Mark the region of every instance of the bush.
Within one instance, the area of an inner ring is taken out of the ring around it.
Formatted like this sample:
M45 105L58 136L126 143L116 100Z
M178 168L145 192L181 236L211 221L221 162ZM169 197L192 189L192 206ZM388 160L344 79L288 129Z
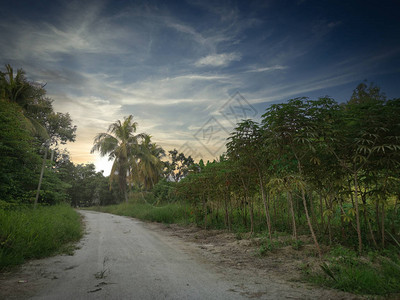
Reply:
M174 200L173 194L174 188L174 182L167 181L166 179L162 179L154 186L152 191L155 198L158 203L162 203L171 202Z
M40 207L34 210L26 208L12 211L0 210L0 269L10 266L23 263L25 259L40 258L45 257L53 254L60 250L67 243L74 241L78 241L82 235L81 223L79 214L66 204L48 207Z
M98 211L110 213L124 216L128 216L148 221L164 223L170 224L173 223L185 223L187 219L187 211L185 206L174 203L169 204L161 206L154 206L149 204L135 203L120 203L122 204L91 208Z
M359 294L386 295L400 292L400 265L391 259L378 255L373 256L374 262L365 257L358 257L355 252L342 247L337 247L330 252L330 257L321 266L322 273L308 273L308 279L316 283L331 287L345 291Z

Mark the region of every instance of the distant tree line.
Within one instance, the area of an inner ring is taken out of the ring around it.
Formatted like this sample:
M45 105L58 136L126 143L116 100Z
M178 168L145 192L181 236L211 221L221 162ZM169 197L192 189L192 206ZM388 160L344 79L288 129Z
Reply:
M76 129L68 113L55 112L52 104L53 100L46 96L45 85L29 81L22 69L14 70L10 65L6 65L4 70L0 70L0 123L2 127L0 134L0 208L12 208L34 204L36 197L39 203L49 205L67 201L73 206L105 205L127 201L129 193L150 190L162 179L176 181L187 174L188 167L194 161L175 150L169 152L170 160L162 148L151 141L151 136L143 133L136 134L136 123L131 116L110 125L107 133L101 133L95 137L92 152L99 151L101 155L108 155L113 164L110 176L104 176L103 172L96 172L94 164L83 164L75 165L71 161L67 150L61 150L59 146L75 141ZM42 177L39 195L36 196L39 182ZM159 184L158 190L163 190L163 184ZM159 194L166 198L165 190Z
M186 157L183 153L179 153L176 149L169 151L169 160L162 160L167 158L164 149L155 143L151 141L151 136L145 133L136 134L137 127L138 123L133 121L133 116L131 114L122 121L118 120L110 125L107 132L98 134L95 138L92 153L98 151L101 156L108 156L109 160L113 160L112 170L110 176L110 185L117 184L119 189L125 201L128 203L129 193L135 191L151 191L161 179L176 182L188 174L189 168L195 163L191 157ZM143 192L143 200L145 200Z

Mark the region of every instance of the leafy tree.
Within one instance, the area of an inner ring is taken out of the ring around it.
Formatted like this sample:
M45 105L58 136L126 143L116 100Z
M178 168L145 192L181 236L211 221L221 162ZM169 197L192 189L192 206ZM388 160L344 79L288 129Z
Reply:
M373 173L380 174L385 171L382 164L386 165L386 167L394 166L398 166L398 154L400 149L399 144L400 138L398 130L399 119L398 114L392 114L388 108L386 98L384 94L380 92L380 89L372 84L368 87L365 83L361 83L354 91L352 97L346 104L340 119L335 123L340 124L341 128L336 130L341 133L337 135L337 140L330 147L332 152L335 156L343 170L351 176L352 184L354 189L351 194L354 198L354 203L358 244L358 250L361 254L363 246L361 222L360 217L360 200L362 200L361 189L363 185L367 188L369 184L361 182L368 178L366 171L371 176ZM362 208L364 212L367 208L365 199L364 199ZM368 226L372 239L374 240L372 228ZM368 220L366 214L363 215L367 224Z
M39 168L40 162L39 156L35 153L34 140L23 124L24 118L17 105L4 100L0 100L0 122L2 129L0 133L0 203L14 203L18 204L23 203L28 203L32 200L29 191L34 189L36 185L36 175L35 171Z
M330 244L337 242L347 245L358 246L358 252L362 252L365 244L372 248L385 248L389 243L398 241L400 193L399 185L400 147L400 99L387 99L377 86L362 83L356 88L349 102L339 104L328 96L313 100L306 98L296 98L284 103L269 106L262 118L262 126L251 120L244 120L237 124L228 141L226 155L218 161L195 164L193 170L176 183L176 195L192 204L195 221L205 227L219 224L219 210L223 209L226 229L243 225L247 230L247 219L251 222L250 231L256 230L257 210L260 217L262 208L268 224L263 223L259 228L267 227L270 237L272 229L286 230L291 226L294 238L307 226L320 256L319 240L326 240L327 232ZM175 162L178 154L175 150Z
M44 97L46 91L40 85L29 82L26 78L25 73L22 69L18 69L16 74L11 66L7 63L5 72L0 71L0 99L10 102L16 103L25 117L23 123L31 132L45 139L50 137L44 127L32 114L44 109L38 105L38 100Z
M304 169L307 159L313 160L315 151L313 143L316 137L314 120L310 114L310 104L307 98L298 98L287 101L289 103L272 105L263 116L263 124L275 134L270 138L270 142L283 149L289 154L293 156L297 164L297 168L295 176L291 176L293 184L292 186L300 190L302 200L306 217L310 232L320 257L322 255L309 214L306 196L306 190L307 188L305 178ZM309 203L312 205L312 201Z
M264 157L260 152L260 147L262 147L261 134L258 124L251 120L244 120L238 124L234 131L228 139L227 148L227 155L230 160L235 163L237 170L237 174L239 177L243 187L245 195L245 203L250 202L250 209L251 231L252 233L254 230L254 220L253 203L252 199L255 188L254 186L257 181L262 195L268 227L269 234L271 238L271 228L268 205L264 188L263 175L259 162Z
M138 150L133 158L138 160L137 162L131 163L131 165L135 171L131 172L137 174L137 181L140 182L145 190L149 190L155 186L160 179L165 166L161 159L165 156L165 151L159 146L155 143L151 143L151 137L148 135L143 135L143 140L138 146ZM134 168L137 167L137 170Z
M132 115L125 117L123 123L119 120L111 124L106 133L99 133L94 140L94 145L91 152L99 151L101 156L108 155L109 160L114 160L110 176L110 184L115 180L117 182L126 202L128 201L127 188L127 180L130 175L130 169L131 163L136 163L136 159L134 158L139 151L139 140L142 136L142 134L135 134L137 125L137 122L133 122L133 116Z
M194 166L194 161L192 157L190 156L186 157L184 153L180 153L175 149L168 152L171 160L171 162L166 162L166 176L170 177L173 181L178 182L183 178L188 175L190 171Z

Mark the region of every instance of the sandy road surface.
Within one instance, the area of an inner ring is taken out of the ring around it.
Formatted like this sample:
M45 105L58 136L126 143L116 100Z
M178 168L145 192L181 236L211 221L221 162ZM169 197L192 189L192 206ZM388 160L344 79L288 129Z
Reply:
M58 256L42 260L31 261L12 277L0 280L0 298L13 299L177 299L246 299L250 298L267 299L315 299L318 294L315 290L296 289L282 282L269 281L249 275L233 274L231 269L216 268L197 252L194 246L181 240L147 228L146 224L130 218L95 212L81 211L85 219L87 233L78 245L78 249L73 256ZM20 280L24 281L28 281L15 284Z

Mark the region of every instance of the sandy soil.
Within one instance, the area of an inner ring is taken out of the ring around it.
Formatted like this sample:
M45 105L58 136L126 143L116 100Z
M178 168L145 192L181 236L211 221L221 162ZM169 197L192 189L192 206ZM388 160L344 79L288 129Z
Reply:
M293 299L325 299L366 299L368 298L332 289L318 287L304 281L301 268L305 265L313 270L319 268L319 260L315 249L310 238L306 236L300 236L299 239L303 242L303 246L298 250L293 249L291 245L270 251L263 255L260 254L260 246L262 242L262 238L254 238L247 234L242 234L239 239L235 234L222 230L205 230L195 226L182 226L174 224L168 225L157 223L146 223L146 227L150 229L172 237L177 238L191 245L197 249L196 253L202 257L207 263L211 264L217 269L224 270L228 270L232 277L242 281L245 278L257 284L263 284L263 282L282 284L280 288L297 289L299 293ZM247 295L250 298L257 298L264 299L263 294L249 291ZM292 237L289 236L277 238L283 243ZM301 294L305 291L309 291L310 293ZM287 299L292 297L284 297Z

